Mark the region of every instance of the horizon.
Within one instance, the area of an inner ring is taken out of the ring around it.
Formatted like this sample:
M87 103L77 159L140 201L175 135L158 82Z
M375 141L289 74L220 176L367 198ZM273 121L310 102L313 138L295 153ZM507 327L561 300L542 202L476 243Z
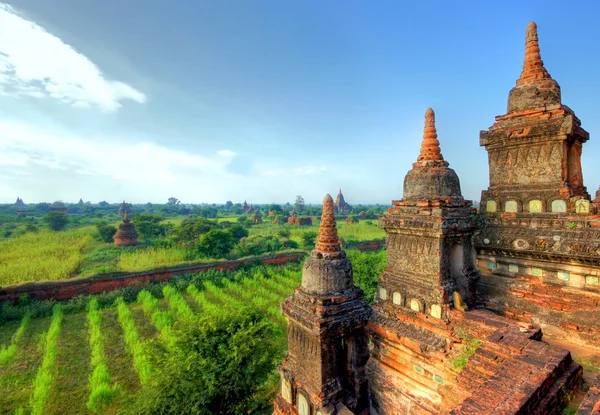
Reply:
M595 137L600 128L594 105L600 85L589 82L600 57L590 54L600 37L600 28L593 23L600 6L591 1L578 3L567 22L561 9L544 2L492 4L462 3L459 8L446 3L401 5L389 1L370 6L355 0L338 5L314 3L313 7L264 0L231 8L224 4L146 1L87 3L74 0L42 1L0 2L0 177L0 203L11 204L20 196L27 204L74 200L164 204L171 195L185 204L223 204L230 199L262 204L294 202L296 195L302 195L307 204L319 205L324 193L335 195L340 186L349 204L388 204L402 198L402 182L418 156L423 133L423 115L428 107L435 109L437 130L443 156L460 177L463 198L477 202L488 185L487 153L479 144L479 131L489 128L497 115L505 114L508 94L520 74L523 63L526 25L533 20L538 24L541 54L546 68L561 87L563 103L573 109L591 136L582 153L583 180L592 198L600 182L600 172L592 168L600 162L600 145Z

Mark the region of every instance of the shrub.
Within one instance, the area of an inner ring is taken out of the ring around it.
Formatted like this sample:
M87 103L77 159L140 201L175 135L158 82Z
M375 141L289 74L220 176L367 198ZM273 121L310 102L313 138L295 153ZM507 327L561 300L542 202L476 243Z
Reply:
M196 249L199 253L211 258L223 258L230 253L234 246L234 239L231 233L223 230L213 229L201 237L200 242L197 244Z
M243 311L227 310L214 314L202 314L180 320L173 327L175 341L168 346L155 342L153 352L153 356L157 363L156 369L149 382L138 395L134 413L145 414L179 414L186 413L237 414L248 413L253 404L254 395L274 369L281 352L274 340L281 334L279 327L273 323L263 314L254 310L243 309Z
M113 243L114 241L114 235L115 235L117 231L116 227L108 225L108 224L101 222L96 225L96 226L98 234L98 239L106 243Z
M309 231L302 234L302 246L306 249L310 249L314 248L316 241L317 236L317 232L313 231Z

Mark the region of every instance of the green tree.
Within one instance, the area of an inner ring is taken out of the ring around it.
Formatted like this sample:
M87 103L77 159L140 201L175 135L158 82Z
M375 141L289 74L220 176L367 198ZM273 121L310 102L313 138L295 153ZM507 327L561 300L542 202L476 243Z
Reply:
M61 212L51 212L44 216L44 220L47 224L50 229L54 231L59 231L64 229L67 225L69 221L67 215Z
M212 229L201 237L200 241L197 245L196 248L199 253L211 258L223 258L230 253L234 246L235 242L233 235L228 231L217 229Z
M173 343L154 341L149 350L156 364L152 377L139 394L132 412L138 414L199 414L203 415L216 414L221 415L253 413L256 408L256 398L268 377L274 369L277 361L284 356L274 340L280 335L280 328L268 319L264 311L255 309L242 309L230 310L224 308L218 313L205 312L176 322L173 328Z
M104 222L101 222L96 224L96 226L100 240L107 243L111 243L115 241L113 238L117 230L114 226L109 225Z
M303 213L305 207L305 203L304 199L301 195L297 195L296 200L294 206L295 211L300 214Z
M316 242L317 234L316 232L312 231L308 231L302 234L302 244L305 249L310 249L314 248Z
M163 224L159 223L164 219L161 215L146 213L136 214L133 218L132 222L133 222L138 233L144 240L151 240L165 237L168 232L172 229L173 225L171 224Z
M170 233L170 238L176 243L186 247L192 247L199 242L200 236L217 227L216 223L203 218L189 217L182 221L180 225L175 227Z
M235 241L236 242L245 237L248 237L249 233L248 230L241 225L239 224L233 224L227 231L231 233Z

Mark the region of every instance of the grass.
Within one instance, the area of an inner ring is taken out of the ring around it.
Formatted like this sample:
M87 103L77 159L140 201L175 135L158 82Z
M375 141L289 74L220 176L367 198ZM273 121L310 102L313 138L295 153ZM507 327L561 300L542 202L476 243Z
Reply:
M44 342L44 353L42 363L33 382L34 387L32 396L30 402L33 415L41 415L45 413L45 409L51 390L54 380L54 369L57 352L57 342L60 334L61 324L63 317L63 312L60 305L55 305L52 318L51 323Z
M22 236L0 242L0 285L7 285L33 281L51 281L71 278L75 273L84 259L81 249L93 243L92 226L60 232L41 231L37 233L28 233Z
M455 332L456 335L463 340L463 350L453 359L451 363L453 368L457 369L460 373L466 366L468 362L469 357L473 355L478 348L482 345L482 342L474 338L465 332L461 330L457 329Z
M90 414L88 403L95 400L92 410L98 413L113 414L125 413L131 406L152 368L146 352L148 342L155 339L162 342L169 341L171 324L187 313L220 314L225 307L263 308L272 320L282 328L281 333L274 341L284 354L287 346L286 322L279 310L280 303L300 284L300 263L279 267L253 267L229 273L211 272L173 279L170 285L158 284L138 287L138 291L120 290L109 298L105 294L74 299L61 306L64 316L58 324L56 314L34 312L22 333L13 361L5 367L0 367L0 412L13 413L21 407L28 413L36 373L50 374L43 410L43 414ZM0 344L9 345L24 321L0 315L0 321L7 321L0 329ZM265 384L266 401L272 400L278 378L275 373L270 384ZM20 306L28 310L35 308L36 303ZM55 345L54 355L49 357L51 343ZM92 398L93 390L100 391L98 397ZM112 390L118 384L118 390Z
M385 238L385 231L377 227L377 220L361 220L356 224L347 224L342 221L337 221L338 236L346 241L367 241L381 239ZM319 232L319 225L317 221L311 226L276 225L269 223L264 223L259 225L255 225L250 228L250 236L254 235L277 236L279 231L284 229L291 231L290 239L302 244L302 235L307 232Z
M102 412L103 409L109 406L114 396L118 389L116 385L111 386L111 382L106 360L104 344L104 337L102 331L102 320L97 300L93 299L88 303L89 340L91 351L91 364L92 372L89 383L90 393L86 406L94 413Z
M131 404L142 383L146 382L153 367L146 354L146 343L177 319L193 312L203 312L209 308L218 314L228 302L246 307L261 306L277 312L272 318L281 325L286 322L278 313L279 304L299 283L299 264L290 267L258 272L238 271L234 273L217 273L213 283L198 286L164 285L162 292L164 298L154 297L161 292L155 289L139 292L136 302L127 305L121 297L113 304L107 303L102 310L94 296L87 304L87 310L79 310L66 305L55 307L52 317L30 317L20 341L24 347L17 350L14 363L7 368L0 368L0 408L10 414L21 408L30 414L30 409L37 408L33 413L55 414L120 413ZM0 330L0 342L7 343L16 330ZM189 308L194 296L206 299L201 308ZM253 301L243 301L226 283L243 289L244 297ZM278 281L282 285L262 284L268 273L272 273L273 281ZM280 338L275 341L285 349L286 336L283 330ZM27 385L36 385L32 394ZM159 336L160 341L169 341L168 337ZM65 315L64 310L75 310ZM17 321L8 324L16 327Z
M583 358L580 357L573 359L582 366L586 372L593 373L600 373L600 357L594 359L588 358Z
M28 326L31 319L31 314L27 312L22 319L19 327L13 336L10 344L8 347L4 347L0 349L0 367L5 366L11 362L15 357L17 353L17 347L24 333Z
M173 248L148 248L122 253L118 261L118 270L128 272L138 272L158 268L179 265L187 262L186 251L181 249Z

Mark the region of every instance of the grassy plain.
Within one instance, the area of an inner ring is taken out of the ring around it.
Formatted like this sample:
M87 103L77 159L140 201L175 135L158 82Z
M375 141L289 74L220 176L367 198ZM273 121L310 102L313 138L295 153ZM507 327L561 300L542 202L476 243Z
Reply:
M7 239L0 241L0 286L4 286L36 281L53 281L113 272L136 272L149 270L161 267L173 266L200 261L190 257L189 251L175 247L154 247L150 246L128 247L116 247L109 243L100 242L96 237L96 230L94 226L83 227L57 232L42 230ZM377 227L377 220L362 220L358 223L350 225L338 220L338 234L345 242L354 242L381 239L385 238L385 232ZM302 249L303 234L309 232L318 233L318 222L311 226L278 225L267 223L252 226L249 230L249 235L277 236L289 232L289 238L299 244ZM165 221L178 226L186 216L178 216ZM237 216L214 219L220 222L224 221L237 222Z

